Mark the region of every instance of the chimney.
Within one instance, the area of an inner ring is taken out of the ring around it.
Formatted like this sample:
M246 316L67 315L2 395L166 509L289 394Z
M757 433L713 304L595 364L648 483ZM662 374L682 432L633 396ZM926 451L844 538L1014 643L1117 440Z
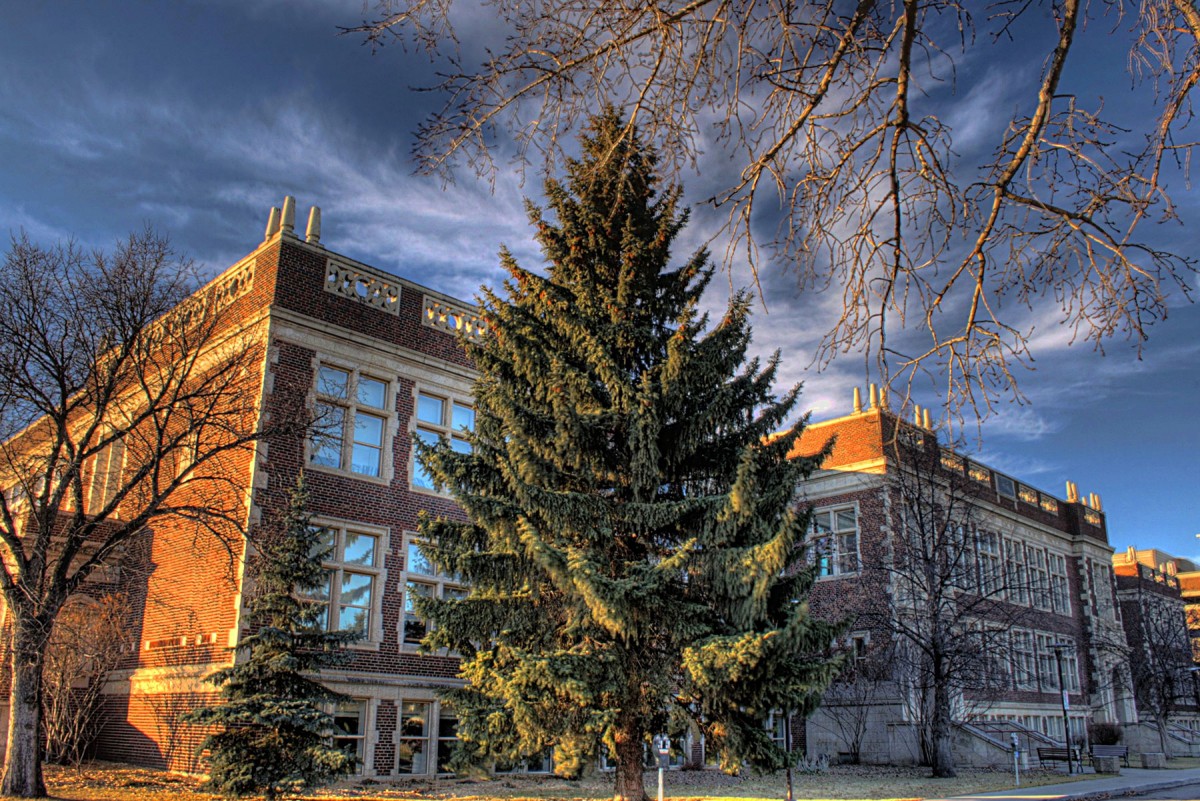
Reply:
M1071 481L1067 481L1066 486L1067 502L1078 502L1079 498L1078 489L1075 483Z
M921 426L922 419L921 412L921 408L919 404L914 404L914 423L917 427Z
M295 209L295 201L294 196L285 196L282 209L281 222L281 232L288 235L294 235Z
M879 390L879 403L883 410L889 410L888 389L886 385Z
M1092 508L1098 511L1102 510L1100 495L1097 493L1090 493L1090 504Z
M1126 554L1126 559L1128 563L1133 563L1137 561L1136 550L1135 546L1128 546Z
M268 239L280 231L280 210L276 207L272 207L270 212L265 234L264 239Z
M931 423L931 418L930 413L928 408L924 408L922 415L922 422L924 429L932 431L933 427Z
M872 411L878 409L879 405L878 389L876 384L870 382L869 387L869 407Z
M306 242L313 245L320 245L321 221L321 212L319 207L313 206L310 209L306 230Z

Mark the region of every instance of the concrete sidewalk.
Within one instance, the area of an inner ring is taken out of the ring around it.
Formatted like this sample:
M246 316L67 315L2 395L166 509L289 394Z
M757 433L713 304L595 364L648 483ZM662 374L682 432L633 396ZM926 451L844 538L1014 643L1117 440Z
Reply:
M1107 775L1068 783L1018 788L956 797L938 801L969 801L973 799L1010 799L1014 801L1071 801L1099 796L1118 796L1151 792L1200 782L1200 768L1176 770L1166 769L1154 770L1123 768L1120 775Z

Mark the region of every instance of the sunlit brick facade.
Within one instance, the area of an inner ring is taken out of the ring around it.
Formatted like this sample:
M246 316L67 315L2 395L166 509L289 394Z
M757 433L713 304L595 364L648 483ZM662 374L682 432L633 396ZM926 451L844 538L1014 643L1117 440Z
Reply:
M856 390L854 413L807 427L798 451L810 454L832 439L832 451L822 468L800 487L801 498L815 509L818 520L809 542L821 574L812 594L812 607L820 616L851 621L843 646L876 680L867 693L860 687L833 698L808 722L806 737L809 753L851 753L845 717L869 708L858 756L865 761L894 763L918 760L912 692L904 676L903 644L888 624L905 604L917 607L922 599L898 600L895 551L903 505L895 479L900 459L921 456L947 479L952 475L970 488L970 513L963 527L965 584L1005 583L990 611L980 614L977 625L994 629L989 649L994 675L988 677L986 691L961 690L954 701L955 748L962 763L999 763L1015 731L1026 748L1062 738L1063 722L1056 659L1051 645L1062 645L1073 735L1081 735L1088 721L1132 722L1136 715L1128 673L1122 660L1123 635L1115 597L1105 519L1095 495L1085 498L1069 483L1067 499L1053 496L940 445L926 413L911 423L899 420L873 388L865 409Z
M315 436L260 443L252 462L228 466L231 486L246 494L246 526L251 528L280 510L303 469L315 523L324 528L331 547L328 586L318 593L330 628L358 628L364 637L350 648L350 662L322 673L323 681L353 700L337 708L338 742L357 751L364 776L388 777L434 773L453 741L453 719L440 708L435 691L456 681L457 660L447 655L419 655L416 648L425 624L413 612L411 598L417 594L448 595L460 590L451 579L432 570L414 546L419 514L455 515L458 509L432 488L413 463L412 437L450 434L472 424L472 373L456 335L462 327L473 333L478 323L468 305L433 290L334 253L319 243L319 213L315 211L305 238L293 231L291 199L280 214L274 210L264 242L214 281L215 285L235 275L247 285L228 314L257 322L257 335L267 344L260 387L262 415L301 402L321 416ZM219 543L192 528L159 526L130 552L122 569L138 646L108 685L107 721L97 748L102 758L193 770L200 731L178 722L179 714L215 696L202 677L230 661L243 630L239 613L252 581L243 571L243 542Z

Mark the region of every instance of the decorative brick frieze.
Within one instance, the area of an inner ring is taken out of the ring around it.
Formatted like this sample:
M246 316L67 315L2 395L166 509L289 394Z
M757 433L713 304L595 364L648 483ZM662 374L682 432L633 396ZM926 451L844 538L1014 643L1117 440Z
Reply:
M468 337L475 338L481 337L487 333L487 327L485 322L479 314L468 311L461 307L451 305L432 297L425 295L422 320L424 325L455 333L464 332Z
M327 262L324 289L328 292L356 300L373 308L395 315L399 314L401 290L398 285L331 259Z

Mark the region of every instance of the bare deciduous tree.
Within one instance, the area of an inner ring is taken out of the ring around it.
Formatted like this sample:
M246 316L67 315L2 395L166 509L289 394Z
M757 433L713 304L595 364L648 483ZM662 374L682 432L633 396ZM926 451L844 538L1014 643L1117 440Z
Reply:
M48 761L77 766L100 732L104 685L107 677L133 645L127 618L127 598L121 593L109 593L97 598L79 594L66 603L58 615L47 649L44 673L43 723Z
M921 754L937 777L956 775L952 743L954 718L964 719L983 712L1012 683L1011 630L1032 621L1031 592L1049 593L1024 573L1005 567L1005 539L985 517L979 505L980 485L962 472L944 468L940 449L915 430L899 429L884 486L889 499L889 548L877 563L863 565L864 571L877 572L878 586L890 588L860 620L862 624L887 633L893 647L891 664L911 719L917 724Z
M1152 718L1158 731L1162 752L1169 755L1170 719L1184 707L1194 706L1196 686L1191 671L1194 666L1183 605L1180 599L1143 588L1140 581L1137 590L1126 591L1136 602L1136 629L1128 633L1127 655L1138 709Z
M193 295L198 283L190 263L177 258L165 239L147 230L118 245L115 252L86 254L71 245L43 249L23 236L14 240L0 270L0 540L0 581L11 631L10 721L1 794L35 798L43 795L41 717L46 648L63 607L101 567L112 563L131 539L160 525L185 525L239 553L247 514L242 474L230 471L235 464L249 464L256 441L277 431L301 429L303 414L277 414L268 427L258 425L265 342L223 313L244 286L226 278Z
M817 0L813 2L689 0L594 2L575 0L493 0L481 9L499 39L477 68L464 65L455 27L471 17L451 0L379 0L361 25L346 28L376 46L395 39L441 54L445 107L420 128L416 155L424 170L445 173L457 158L492 176L496 151L509 152L502 133L512 135L520 163L558 157L564 132L608 101L625 107L629 122L655 143L667 168L680 170L709 153L729 156L736 173L707 200L724 212L729 257L796 271L801 285L842 292L842 313L820 342L818 364L844 353L870 353L884 381L902 390L923 370L940 378L954 407L985 415L999 396L1021 397L1014 373L1029 363L1035 322L1067 324L1074 337L1100 345L1121 334L1141 345L1150 324L1166 315L1171 291L1186 291L1193 259L1155 243L1152 225L1178 217L1167 187L1190 159L1191 95L1200 77L1200 14L1193 0L1030 0L998 0L979 8L956 0ZM989 58L1038 66L1028 71L1005 69L1005 89L1027 82L1008 112L955 114L956 93L988 92L987 78L957 68ZM1118 117L1097 101L1080 100L1097 65L1117 65L1107 84L1131 80L1148 102ZM1129 52L1087 54L1080 43L1087 22L1123 35L1091 39ZM1067 69L1090 55L1089 69ZM722 169L714 157L704 172Z

